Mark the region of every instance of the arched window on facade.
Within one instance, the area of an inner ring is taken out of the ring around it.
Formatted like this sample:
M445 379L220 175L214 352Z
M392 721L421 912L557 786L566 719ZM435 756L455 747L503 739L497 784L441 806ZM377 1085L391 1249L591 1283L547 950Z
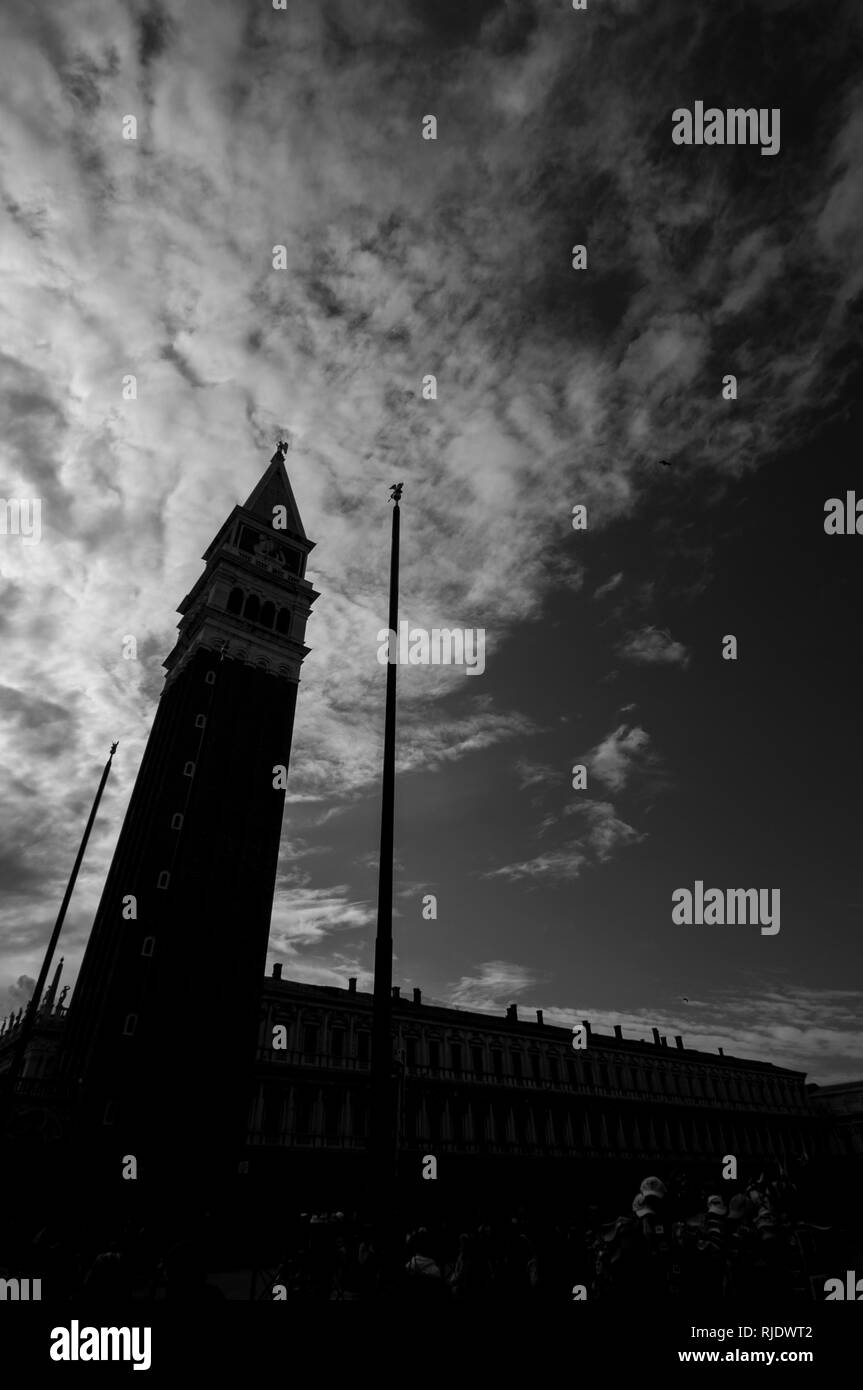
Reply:
M244 608L243 615L248 621L255 622L259 622L260 604L259 599L254 595L250 595L246 600Z
M234 587L230 593L227 604L227 610L229 613L239 615L242 611L244 596L242 589L238 587Z
M267 599L261 607L259 619L260 624L268 628L272 628L275 621L275 604L271 601Z
M290 610L286 608L279 608L276 619L275 628L276 632L282 635L289 635L290 633L292 615Z

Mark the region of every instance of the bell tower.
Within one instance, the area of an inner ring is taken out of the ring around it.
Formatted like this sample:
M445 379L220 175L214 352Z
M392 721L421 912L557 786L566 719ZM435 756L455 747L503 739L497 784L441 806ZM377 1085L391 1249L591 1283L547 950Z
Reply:
M64 1072L76 1096L77 1130L107 1180L118 1180L123 1155L135 1155L140 1179L170 1185L233 1173L244 1134L277 866L295 708L307 619L318 595L304 577L312 542L306 537L284 465L286 445L281 445L244 505L235 507L204 554L205 570L181 604L178 641L164 663L168 673L71 1002Z

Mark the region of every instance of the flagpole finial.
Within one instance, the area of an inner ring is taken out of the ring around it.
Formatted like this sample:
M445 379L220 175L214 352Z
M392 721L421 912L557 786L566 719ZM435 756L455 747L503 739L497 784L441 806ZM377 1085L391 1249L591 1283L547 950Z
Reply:
M109 757L113 757L113 756L117 749L119 741L114 741L111 746Z
M397 506L400 501L404 484L400 483L391 486L390 493L391 499Z

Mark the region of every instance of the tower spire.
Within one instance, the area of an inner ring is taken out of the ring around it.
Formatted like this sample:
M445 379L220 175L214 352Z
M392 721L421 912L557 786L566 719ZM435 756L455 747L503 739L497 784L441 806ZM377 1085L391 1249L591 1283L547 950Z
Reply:
M112 1174L116 1152L134 1152L158 1188L193 1191L201 1179L204 1153L207 1178L235 1173L243 1138L277 868L295 709L307 621L317 595L304 573L313 542L306 537L284 466L282 442L244 505L235 505L204 554L205 569L181 603L178 641L165 660L165 683L84 957L70 1014L66 1052L67 1075L78 1089L77 1116L83 1174L98 1183ZM190 991L204 1000L219 1024L207 1041L207 1065L191 1094L184 1068Z

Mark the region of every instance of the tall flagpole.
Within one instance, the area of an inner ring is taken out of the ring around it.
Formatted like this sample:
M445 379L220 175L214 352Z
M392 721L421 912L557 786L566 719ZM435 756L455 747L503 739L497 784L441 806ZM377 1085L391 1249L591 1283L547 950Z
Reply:
M390 488L393 504L389 604L389 648L387 670L377 928L375 947L371 1067L371 1155L377 1214L381 1216L394 1187L396 1162L395 1102L391 1016L393 939L392 927L396 703L400 502L403 483Z
M0 1140L4 1135L14 1101L14 1094L19 1074L35 1025L39 1005L53 957L99 805L111 769L112 759L119 743L113 742L101 778L79 848L32 996L27 1007L19 1029L9 1069L0 1077Z

